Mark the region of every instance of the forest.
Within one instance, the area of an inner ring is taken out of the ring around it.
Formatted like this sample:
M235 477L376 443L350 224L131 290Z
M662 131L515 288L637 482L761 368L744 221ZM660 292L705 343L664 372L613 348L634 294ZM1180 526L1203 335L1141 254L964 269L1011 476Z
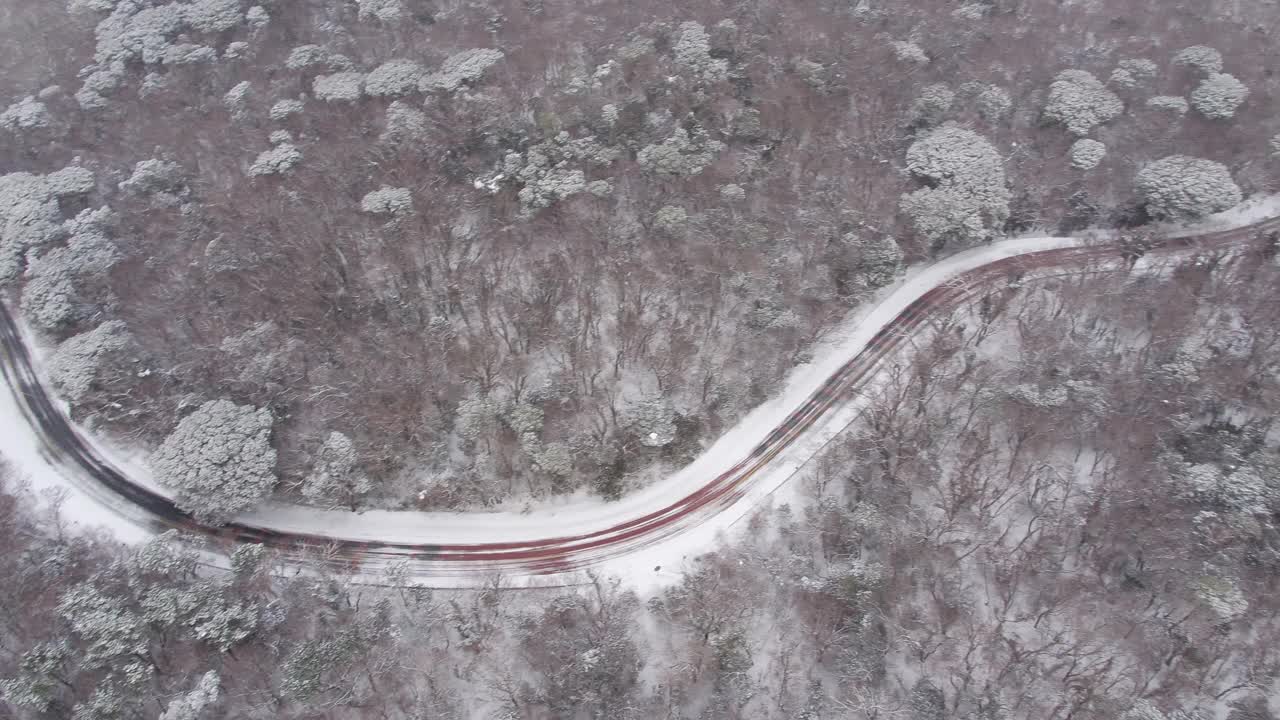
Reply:
M854 418L738 529L663 571L659 588L588 568L533 589L520 574L492 574L475 588L443 588L409 560L372 567L169 532L133 545L69 516L67 500L0 456L0 646L0 717L24 720L438 719L1272 720L1280 715L1280 318L1280 243L1273 232L1225 247L1147 253L1154 235L1280 192L1280 15L1271 1L1094 0L909 3L903 0L625 2L601 0L0 0L0 300L19 320L47 381L85 432L134 453L183 510L211 528L272 501L333 510L541 511L572 499L614 502L686 467L916 268L1011 238L1123 237L1126 255L986 284L956 312L932 317L847 400Z

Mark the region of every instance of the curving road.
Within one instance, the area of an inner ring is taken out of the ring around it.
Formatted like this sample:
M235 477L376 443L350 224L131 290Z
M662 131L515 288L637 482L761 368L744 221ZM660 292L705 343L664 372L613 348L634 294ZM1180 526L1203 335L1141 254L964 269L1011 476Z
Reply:
M933 280L914 295L813 392L763 439L741 450L737 462L676 500L657 498L647 510L590 531L500 542L407 542L403 539L359 539L352 534L299 531L264 519L242 519L222 527L203 526L146 483L132 481L73 426L37 375L32 357L8 308L0 303L0 368L25 416L59 466L79 476L79 482L94 482L94 494L128 504L134 519L153 531L176 528L227 542L261 542L291 554L308 556L307 561L357 565L380 560L411 558L415 573L482 576L498 572L526 575L559 573L594 565L662 543L701 524L741 501L778 457L868 380L883 359L901 347L930 318L951 312L992 285L1029 272L1122 259L1126 250L1117 240L1090 243L1075 239L1060 247L1014 251L1002 257ZM1170 234L1154 238L1147 252L1158 254L1208 251L1245 243L1280 231L1279 217L1232 229L1185 235Z

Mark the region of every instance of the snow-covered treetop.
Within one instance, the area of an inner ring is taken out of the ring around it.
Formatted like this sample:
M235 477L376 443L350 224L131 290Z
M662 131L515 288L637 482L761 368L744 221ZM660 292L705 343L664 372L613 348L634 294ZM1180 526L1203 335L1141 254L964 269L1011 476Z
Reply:
M283 99L276 102L271 108L269 112L270 119L274 121L280 121L284 120L292 115L302 113L305 107L304 102L297 99Z
M1060 73L1051 85L1044 113L1051 120L1065 126L1068 131L1077 135L1086 135L1096 126L1112 120L1123 112L1124 107L1119 97L1107 88L1090 73L1078 70L1067 70Z
M986 139L974 132L954 125L945 125L914 142L908 149L906 163L909 171L930 185L905 195L900 202L901 210L911 218L916 231L936 246L953 240L965 245L986 240L1002 226L1008 215L1009 194L1000 155Z
M358 19L362 21L379 21L387 23L393 23L401 20L405 13L402 0L359 0Z
M1082 138L1073 143L1070 150L1071 165L1075 168L1081 170L1090 170L1094 168L1100 163L1107 153L1106 146L1101 142L1087 138Z
M259 154L249 169L249 176L262 176L284 174L291 170L299 164L304 156L292 143L281 143L273 148Z
M914 42L908 41L891 41L890 46L896 58L900 61L914 65L923 66L930 64L930 59L923 49L919 45Z
M385 185L380 188L366 194L361 201L361 210L366 213L378 215L400 215L407 214L412 211L412 194L408 188L393 188Z
M364 90L368 95L376 97L405 95L417 90L420 81L424 70L414 61L399 59L386 62L380 65L368 74L364 80Z
M94 175L89 170L76 166L71 166L43 176L23 172L0 175L0 284L14 278L22 268L23 256L29 250L60 239L69 235L69 227L64 225L58 199L91 192L95 185Z
M238 405L226 400L213 400L205 403L181 421L149 459L157 480L175 492L175 499L179 506L207 522L222 522L258 504L278 482L275 473L276 454L269 441L273 419L269 410Z
M27 131L50 127L53 122L52 117L44 103L37 100L35 96L28 96L11 105L0 114L0 128L14 132Z
M700 133L691 138L688 132L682 127L677 127L671 136L661 143L648 145L641 149L637 155L637 160L642 167L649 171L667 175L688 176L699 174L726 147L723 143Z
M984 182L983 178L996 174L1003 175L1003 164L999 155L989 141L976 133L956 125L948 125L931 132L909 146L906 156L906 168L915 175L933 182L961 181L966 182Z
M313 82L313 94L317 99L329 102L352 102L358 100L361 96L365 76L358 72L340 72L332 74L317 76Z
M452 92L467 84L472 84L478 81L487 70L506 57L500 50L483 48L466 50L450 56L436 72L426 75L421 79L419 87L423 92L431 92L435 91Z
M672 47L675 63L697 81L708 83L722 82L727 78L728 68L728 60L713 58L710 54L710 41L705 29L699 22L687 21L680 24L678 35Z
M1187 220L1226 210L1240 203L1243 195L1225 166L1217 162L1180 155L1172 155L1148 164L1137 174L1136 185L1146 202L1148 213L1155 218L1165 220Z
M58 345L49 363L49 373L54 386L59 389L67 400L74 405L84 398L91 388L104 357L111 353L123 350L131 344L132 339L123 321L113 320L102 324L92 330L69 338Z
M1194 67L1207 74L1219 73L1223 68L1223 59L1221 53L1212 47L1199 45L1186 48L1176 53L1173 59L1174 64L1178 65Z
M1218 120L1229 119L1234 116L1240 105L1244 103L1249 94L1248 88L1234 76L1222 73L1213 73L1201 82L1191 93L1191 105L1206 118Z

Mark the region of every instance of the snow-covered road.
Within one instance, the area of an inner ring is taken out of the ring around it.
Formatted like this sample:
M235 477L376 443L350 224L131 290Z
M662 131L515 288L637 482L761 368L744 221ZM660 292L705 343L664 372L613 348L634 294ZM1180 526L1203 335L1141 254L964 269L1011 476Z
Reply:
M793 370L779 394L751 412L687 467L614 503L587 499L545 504L526 512L467 512L368 511L357 513L272 504L237 518L235 526L265 531L278 546L301 539L317 544L328 538L358 548L357 543L373 543L374 553L352 552L375 562L408 555L427 584L463 585L498 567L506 573L565 573L588 566L634 579L640 585L658 582L683 560L705 550L772 492L785 496L787 479L826 442L846 426L857 409L853 402L826 396L824 388L847 387L869 376L880 357L869 352L887 344L883 328L898 327L914 313L948 312L963 299L963 284L1005 277L1008 258L1040 259L1047 264L1072 262L1065 249L1098 248L1115 256L1109 236L1070 238L1041 237L1012 239L960 253L926 266L912 268L898 283L881 291L875 301L854 312L814 355L816 359ZM32 408L33 388L45 387L33 339L23 330L21 341L35 357L26 368L12 352L5 355L5 370L14 392L0 397L0 452L38 487L68 489L64 514L80 525L104 525L122 540L135 541L174 521L157 522L156 512L112 489L102 478L105 467L151 494L164 495L141 460L69 425L88 452L67 451L65 443ZM1263 198L1192 228L1164 228L1162 237L1198 235L1229 229L1222 242L1245 240L1260 226L1270 229L1278 206L1274 198ZM86 463L80 455L96 456L96 463ZM862 357L864 367L849 364Z

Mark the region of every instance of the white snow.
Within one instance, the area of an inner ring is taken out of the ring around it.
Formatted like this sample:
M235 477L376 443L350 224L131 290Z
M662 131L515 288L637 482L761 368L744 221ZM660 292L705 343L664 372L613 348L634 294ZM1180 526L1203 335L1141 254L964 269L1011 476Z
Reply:
M899 282L881 291L876 301L854 311L823 346L814 348L814 360L793 370L778 395L753 410L692 463L673 474L615 502L587 499L536 506L529 512L481 512L459 513L374 510L358 513L272 503L238 518L241 522L282 531L357 540L446 545L551 540L605 530L664 507L693 492L738 462L849 358L869 342L878 330L920 295L955 276L998 259L1089 242L1086 238L1033 237L1012 239L962 252L930 265L911 268ZM630 579L643 593L670 582L686 560L709 550L756 506L771 496L786 502L787 479L828 440L840 432L858 412L855 402L833 408L799 440L748 481L736 502L719 512L700 511L645 538L628 541L625 551L616 547L575 555L576 561L597 560L595 568ZM6 429L0 450L26 473L79 492L66 506L66 512L82 522L109 525L123 537L133 536L141 529L127 522L127 508L104 513L102 493L93 493L93 483L66 479L72 469L52 466L37 452L40 445L9 393L0 404L0 421ZM1271 195L1209 219L1205 227L1239 226L1280 212L1280 199ZM138 482L157 487L152 475L137 455L94 443ZM477 577L474 568L460 568L456 573L435 572L422 583L445 586L467 585ZM536 584L557 581L544 575Z

